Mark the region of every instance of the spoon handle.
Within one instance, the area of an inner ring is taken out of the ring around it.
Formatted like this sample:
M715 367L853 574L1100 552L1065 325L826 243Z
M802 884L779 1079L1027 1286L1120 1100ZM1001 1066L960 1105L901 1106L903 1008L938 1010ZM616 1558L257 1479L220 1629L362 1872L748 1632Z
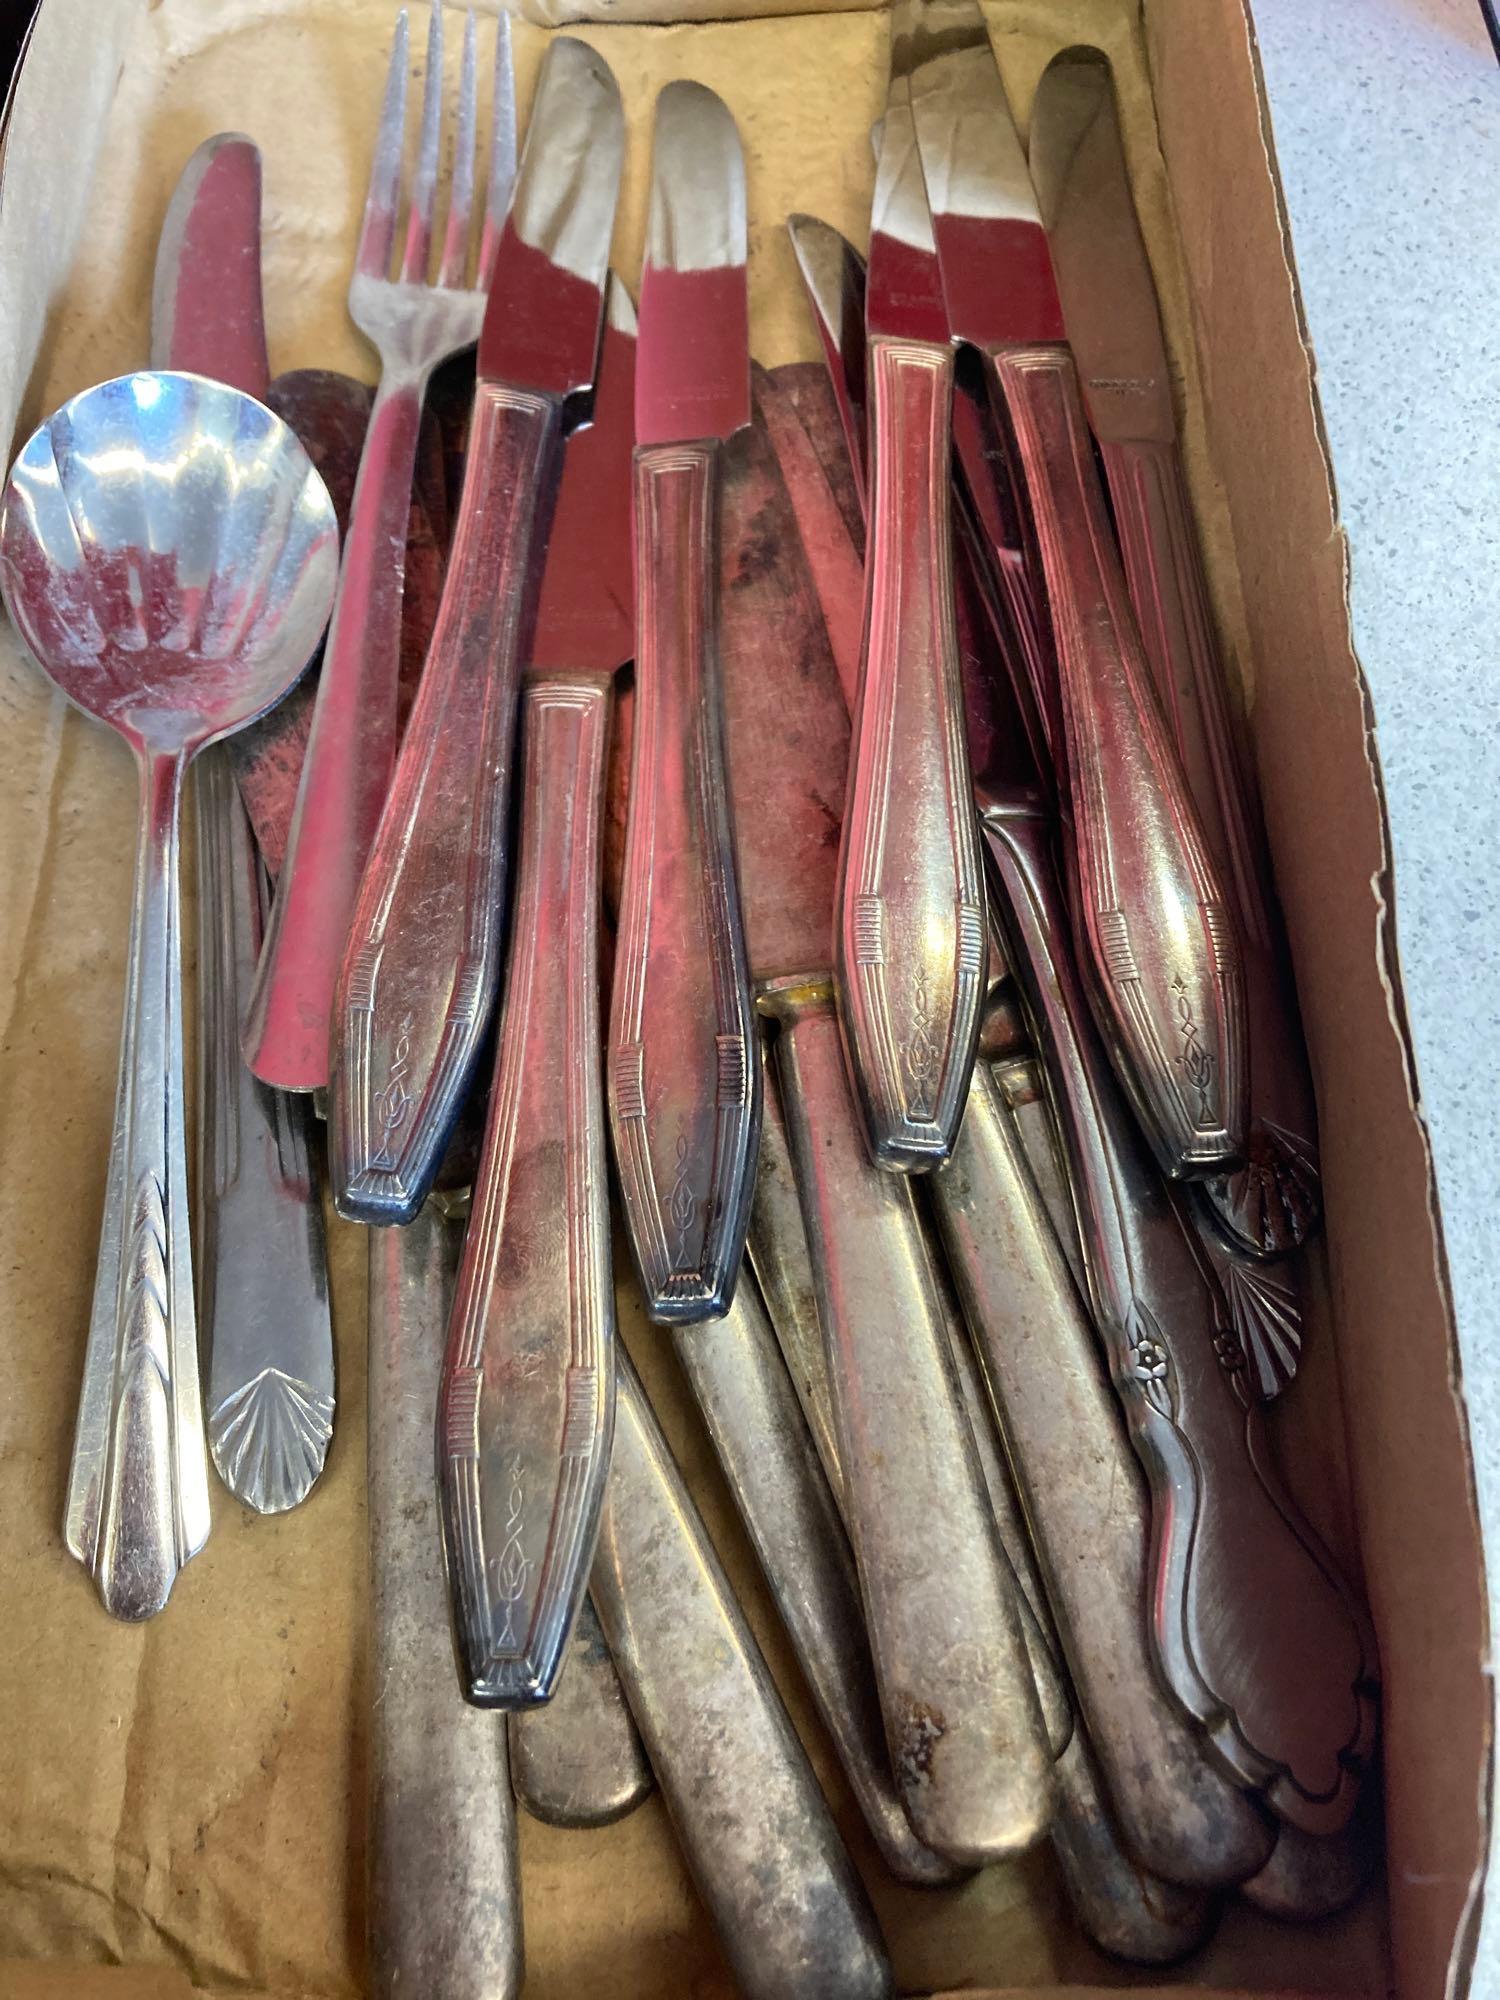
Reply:
M90 1569L106 1610L121 1619L142 1620L164 1607L179 1568L202 1547L210 1527L206 1449L201 1415L187 1198L179 874L179 813L185 757L148 751L142 761L142 813L136 868L121 1060L99 1260L65 1517L66 1545Z

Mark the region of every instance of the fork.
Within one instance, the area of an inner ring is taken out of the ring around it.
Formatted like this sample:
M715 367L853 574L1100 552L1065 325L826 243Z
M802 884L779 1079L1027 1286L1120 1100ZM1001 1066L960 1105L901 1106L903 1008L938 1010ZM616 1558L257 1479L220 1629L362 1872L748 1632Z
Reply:
M405 548L417 439L427 383L435 367L476 340L516 169L514 83L508 15L498 15L488 180L473 283L468 285L476 146L476 21L471 10L466 19L448 206L435 280L430 280L443 120L443 10L436 0L431 9L420 132L396 277L390 276L401 202L409 39L407 10L398 15L349 302L350 316L380 355L381 373L356 485L340 580L281 879L247 1012L243 1053L261 1080L288 1090L321 1090L328 1082L330 1021L335 983L359 880L391 778L397 747L397 697Z

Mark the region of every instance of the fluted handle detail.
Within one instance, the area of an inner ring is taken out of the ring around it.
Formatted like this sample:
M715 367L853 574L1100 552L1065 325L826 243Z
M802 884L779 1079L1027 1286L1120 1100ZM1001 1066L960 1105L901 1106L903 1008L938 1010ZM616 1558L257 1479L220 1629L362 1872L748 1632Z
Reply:
M439 1471L454 1620L464 1691L470 1701L514 1709L549 1698L587 1582L608 1465L614 1406L614 1316L599 1044L597 939L600 916L600 842L610 685L608 677L551 675L528 684L523 705L520 866L496 1073L443 1372L439 1421Z
M1203 1176L1236 1163L1245 1143L1247 1077L1242 969L1235 924L1153 688L1099 484L1072 356L1064 346L1002 350L992 358L1030 496L1053 623L1081 924L1120 1063L1163 1167L1172 1176Z
M634 478L638 633L630 801L608 1049L610 1117L625 1216L648 1313L659 1322L688 1322L721 1315L730 1304L743 1253L760 1129L761 1091L725 766L718 638L718 443L709 441L638 450Z
M953 356L929 345L876 341L868 353L874 434L866 573L865 645L841 851L836 929L839 1004L857 1090L874 1157L884 1168L922 1171L948 1157L962 1112L975 1053L984 983L985 924L980 852L972 801L953 599L950 495Z
M335 1202L350 1220L402 1224L413 1218L433 1181L472 1072L497 995L507 858L509 793L522 628L534 526L556 468L560 406L547 397L481 380L476 392L459 520L434 633L390 790L358 892L339 980L331 1079L330 1162Z

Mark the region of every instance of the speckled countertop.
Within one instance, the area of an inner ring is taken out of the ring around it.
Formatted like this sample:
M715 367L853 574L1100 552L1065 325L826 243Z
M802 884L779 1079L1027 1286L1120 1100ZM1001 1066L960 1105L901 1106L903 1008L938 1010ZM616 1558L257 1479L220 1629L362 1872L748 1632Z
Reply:
M1355 645L1370 689L1386 791L1395 873L1400 967L1442 1210L1492 1592L1492 1629L1500 1631L1500 1009L1500 470L1496 450L1500 365L1500 68L1476 0L1252 0L1265 86L1351 564L1350 591ZM1481 1932L1473 1995L1500 1994L1500 1908L1492 1897Z

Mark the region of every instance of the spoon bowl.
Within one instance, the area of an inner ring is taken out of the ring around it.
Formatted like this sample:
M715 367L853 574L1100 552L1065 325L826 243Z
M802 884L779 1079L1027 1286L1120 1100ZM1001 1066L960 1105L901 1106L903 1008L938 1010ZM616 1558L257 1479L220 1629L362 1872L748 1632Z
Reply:
M245 393L185 373L137 372L89 389L65 404L33 434L13 467L0 516L0 587L13 620L41 668L69 699L136 745L186 755L252 720L279 700L307 665L330 611L337 571L337 528L329 494L291 429Z
M290 429L251 396L192 375L143 371L78 395L36 431L12 470L0 509L0 586L13 621L43 670L70 700L130 742L141 774L141 804L120 1069L101 1238L64 1526L69 1550L91 1570L106 1610L133 1621L162 1609L183 1564L202 1547L211 1526L187 1211L178 829L184 769L194 752L253 719L283 695L309 662L331 610L337 574L337 526L328 493Z

